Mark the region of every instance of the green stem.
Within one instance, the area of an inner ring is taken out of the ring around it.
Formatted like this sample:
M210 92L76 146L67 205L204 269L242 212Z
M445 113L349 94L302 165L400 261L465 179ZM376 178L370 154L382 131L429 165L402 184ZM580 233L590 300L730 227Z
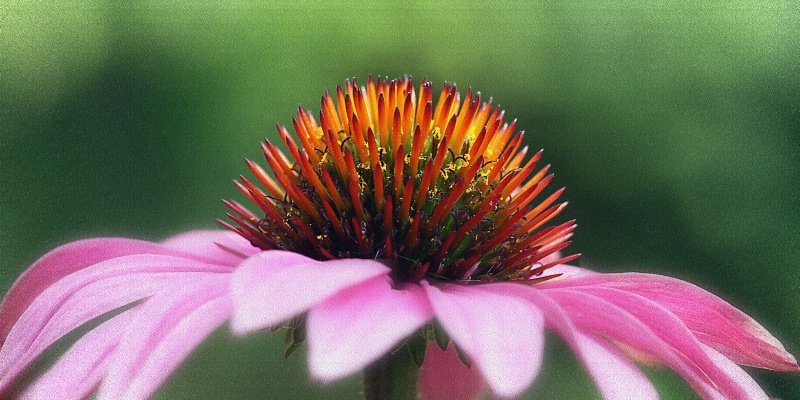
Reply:
M393 353L389 353L363 370L363 384L365 400L415 400L419 399L418 379L419 369L413 360L408 347L404 345Z

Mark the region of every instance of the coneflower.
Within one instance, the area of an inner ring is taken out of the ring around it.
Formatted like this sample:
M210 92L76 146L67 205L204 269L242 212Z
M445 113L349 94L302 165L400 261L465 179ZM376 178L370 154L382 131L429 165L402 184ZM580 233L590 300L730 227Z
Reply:
M236 186L260 210L256 213L234 201L227 201L233 223L220 222L233 231L192 231L159 243L113 238L86 239L59 247L37 261L17 279L0 306L0 398L65 398L136 399L149 397L205 337L229 320L234 335L254 334L270 328L286 328L288 354L307 341L310 373L315 380L328 382L362 371L366 399L476 398L487 389L502 397L514 397L530 385L541 367L545 327L557 332L575 352L606 399L655 399L658 393L630 359L666 364L684 378L703 399L768 399L767 395L737 364L782 371L800 371L794 357L757 322L719 298L687 282L658 275L635 273L600 274L565 264L578 256L560 256L575 228L574 221L550 224L567 203L556 203L563 190L548 192L548 167L535 170L541 151L528 158L514 123L505 123L503 112L470 90L462 101L454 85L445 85L435 104L431 82L423 81L417 97L409 77L396 80L371 80L362 88L353 81L323 97L319 119L301 107L294 121L295 136L279 125L278 131L288 156L267 140L262 146L271 174L250 160L246 162L256 181L241 177ZM90 322L93 327L33 384L26 386L18 377L54 342Z

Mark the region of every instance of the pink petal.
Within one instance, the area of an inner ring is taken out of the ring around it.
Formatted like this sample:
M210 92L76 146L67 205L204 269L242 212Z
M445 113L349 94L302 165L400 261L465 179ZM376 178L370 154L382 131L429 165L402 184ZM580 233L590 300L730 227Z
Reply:
M231 231L223 230L202 230L189 232L169 238L161 243L164 247L181 251L194 256L199 260L224 265L237 265L245 258L259 253L261 250L239 235Z
M464 365L459 358L453 346L448 346L447 350L443 351L434 343L430 342L427 347L424 361L420 373L419 382L423 400L435 400L452 399L475 400L485 392L487 387L486 382L475 367L469 368Z
M4 360L0 364L3 377L0 381L0 386L4 386L57 340L92 319L155 293L176 280L176 274L137 274L100 280L88 284L58 305L56 311L48 305L48 290L43 293L21 317L9 335L9 345L0 350ZM189 273L181 279L191 279L199 273Z
M6 295L0 308L0 345L4 341L10 330L19 317L28 307L35 297L49 286L63 277L81 269L105 260L121 256L135 254L163 254L166 250L157 244L137 240L114 238L99 238L78 241L56 248L39 259L18 278Z
M545 275L554 275L559 274L559 277L549 280L537 284L537 288L556 287L561 287L570 286L571 279L589 276L600 275L599 273L589 270L565 264L559 264L546 270ZM532 278L539 278L536 276Z
M129 325L111 359L108 373L98 392L98 399L147 398L168 377L199 343L225 322L230 315L232 307L228 290L228 275L206 277L176 287L171 291L166 291L152 297L140 306L135 319Z
M657 275L636 273L599 274L590 278L573 281L571 285L600 285L638 294L656 302L680 318L702 343L707 344L738 364L783 371L800 371L795 358L787 352L781 343L756 321L718 297L690 283L676 279Z
M426 292L436 314L437 319L449 336L473 361L495 393L505 397L515 396L528 387L540 368L543 353L544 331L544 322L541 313L529 302L516 298L482 290L480 286L466 286L447 284L435 287L423 281L422 285Z
M262 252L248 259L233 273L232 288L235 309L231 324L232 331L237 334L243 334L277 325L321 302L342 290L380 276L387 276L390 269L377 261L360 259L347 259L319 262L292 252L273 250Z
M703 369L706 374L712 379L714 383L720 386L720 391L731 398L752 398L746 395L747 388L740 385L738 381L732 377L708 356L691 331L683 324L681 320L655 302L640 296L616 289L600 287L582 288L582 291L596 295L623 308L628 312L649 326L664 340Z
M35 381L22 395L22 399L48 399L59 398L72 399L87 398L90 393L95 390L107 372L110 357L128 326L136 315L136 309L132 309L118 315L105 322L82 337L48 370Z
M614 399L624 400L629 399L659 399L658 393L647 378L627 357L602 337L580 330L576 330L574 338L575 342L574 348L576 348L581 360L588 370L604 398L609 400Z
M433 317L433 312L422 289L416 285L405 285L398 290L391 288L389 277L379 276L370 280L340 291L323 302L312 307L307 316L307 331L309 347L309 365L312 376L325 382L329 382L346 376L362 369L394 348L404 339L419 329Z
M173 279L192 279L196 276L227 271L228 267L222 267L169 256L153 255L130 255L116 258L99 263L64 277L41 293L21 316L9 332L7 344L0 349L0 387L6 386L36 357L56 340L91 319L159 291Z
M562 258L562 254L559 250L558 252L553 253L539 260L538 259L538 263L543 265L548 264L552 262L555 262Z
M232 256L230 252L221 250L218 243L247 254L252 254L251 248L242 243L247 241L237 237L233 232L215 231L199 231L184 234L168 240L162 245L144 241L119 238L99 238L76 241L56 248L39 259L16 280L0 305L0 346L4 341L11 328L19 317L35 298L48 287L67 275L103 261L123 256L140 254L169 255L194 259L232 267L240 262L241 258Z
M703 345L701 344L704 350L713 361L744 388L747 393L748 399L768 399L769 397L755 381L752 377L747 374L744 370L735 363L709 346Z
M583 330L577 329L571 321L569 316L561 306L546 295L546 291L517 284L499 283L485 286L486 288L502 293L514 294L532 301L542 312L545 317L547 326L557 332L570 346L587 369L605 399L609 400L646 399L658 399L658 394L652 384L628 358L604 339Z
M709 358L696 341L678 319L656 304L641 297L619 291L612 293L606 292L613 289L599 290L593 294L583 292L586 288L577 291L573 289L568 290L562 289L549 289L547 294L561 305L567 312L575 323L585 328L649 353L668 365L681 375L705 398L718 398L720 394L729 399L749 399L744 388ZM617 301L623 304L612 304L609 300Z

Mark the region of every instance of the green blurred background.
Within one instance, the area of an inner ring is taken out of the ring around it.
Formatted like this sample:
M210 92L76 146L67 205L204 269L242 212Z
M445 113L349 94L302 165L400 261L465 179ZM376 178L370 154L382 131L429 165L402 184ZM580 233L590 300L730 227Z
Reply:
M578 218L579 226L571 252L582 252L581 265L605 271L650 271L686 279L715 292L758 319L796 355L800 351L800 97L800 7L796 1L706 2L524 2L503 4L369 1L357 4L292 2L270 5L141 2L10 2L0 5L0 292L5 292L17 275L40 255L57 245L84 237L115 235L157 240L189 229L217 227L213 220L225 214L220 198L240 198L229 181L247 170L242 158L261 159L258 143L264 136L275 138L274 123L289 125L299 103L317 111L321 94L352 76L364 84L368 75L429 77L437 88L446 80L493 97L527 134L528 145L545 149L544 162L553 164L556 187L567 186L569 206L562 220ZM327 387L308 382L304 352L283 360L281 334L265 334L232 340L224 329L203 345L159 393L158 398L356 398L359 390L358 376ZM566 346L553 335L549 337L544 370L525 398L599 398L597 391ZM751 371L769 394L789 400L800 395L800 375ZM691 390L668 370L644 368L666 399L694 398Z

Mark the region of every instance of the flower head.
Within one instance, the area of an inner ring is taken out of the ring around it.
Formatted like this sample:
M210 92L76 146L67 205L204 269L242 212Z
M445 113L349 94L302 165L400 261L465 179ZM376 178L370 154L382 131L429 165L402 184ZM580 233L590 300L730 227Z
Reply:
M452 281L525 281L532 283L555 276L540 277L548 268L577 257L571 257L542 264L540 260L565 248L575 226L574 220L546 229L540 229L563 209L566 203L554 205L563 189L538 202L534 201L552 180L546 167L534 173L541 150L525 162L527 148L522 148L523 133L514 133L516 123L504 123L504 113L490 101L482 104L480 93L468 91L462 103L455 85L444 85L437 104L433 102L432 83L423 80L418 98L410 78L374 81L371 77L366 87L359 87L354 80L336 90L337 107L331 93L324 94L318 120L301 106L293 122L300 145L284 127L278 125L278 132L291 157L286 156L268 141L261 145L274 178L249 159L248 166L266 190L262 190L243 176L237 186L263 213L257 216L235 201L225 202L235 212L233 229L264 250L279 249L296 252L318 260L354 258L386 259L396 282L418 282L424 277Z
M470 91L462 103L454 86L445 85L438 103L432 103L432 84L423 81L417 98L409 79L372 81L365 88L352 83L323 98L319 121L301 108L294 122L300 146L283 127L277 128L290 155L286 156L267 140L262 146L274 177L253 162L247 162L263 189L244 177L236 185L260 210L259 215L230 200L234 224L222 223L238 234L221 231L189 232L161 243L111 238L90 239L67 244L43 256L16 281L0 306L0 397L81 398L95 391L100 399L147 398L206 336L229 320L232 333L243 336L281 325L289 329L290 351L308 341L309 370L315 379L326 382L363 370L368 398L397 398L398 391L414 397L418 367L422 366L421 387L426 398L479 395L486 386L499 396L513 397L529 386L541 367L545 327L559 333L578 356L606 399L657 398L655 390L631 359L647 359L674 369L705 399L767 399L767 395L737 364L783 371L800 371L794 357L758 323L719 298L691 284L664 276L636 273L600 274L565 264L577 256L560 257L575 226L573 221L543 228L565 205L555 203L561 190L535 201L550 181L546 168L534 173L540 152L527 161L513 123L504 125L502 112ZM27 387L18 379L25 369L54 342L81 327L88 330L49 370Z

